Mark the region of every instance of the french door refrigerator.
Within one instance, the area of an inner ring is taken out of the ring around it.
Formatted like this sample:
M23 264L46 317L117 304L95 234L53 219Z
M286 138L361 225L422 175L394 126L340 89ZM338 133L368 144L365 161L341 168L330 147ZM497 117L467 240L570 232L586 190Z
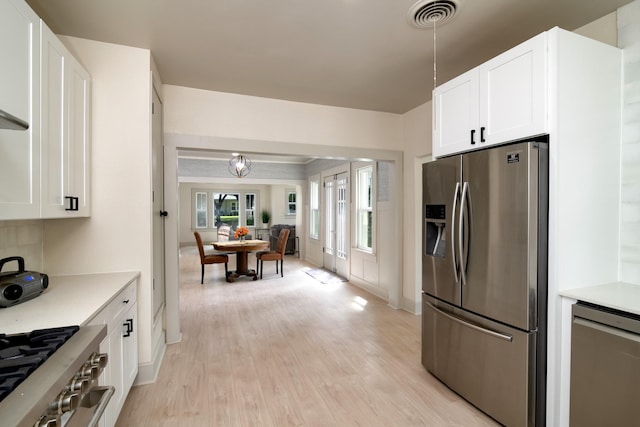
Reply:
M507 426L541 426L545 424L547 244L548 192L548 141L546 137L439 159L423 165L423 240L422 273L423 306L422 321L422 362L426 369L460 395L497 421Z

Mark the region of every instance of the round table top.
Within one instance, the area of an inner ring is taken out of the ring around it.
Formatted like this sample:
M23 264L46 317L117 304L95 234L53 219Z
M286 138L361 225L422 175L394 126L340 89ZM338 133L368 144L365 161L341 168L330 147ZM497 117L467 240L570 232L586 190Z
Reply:
M247 252L257 250L261 250L269 248L269 242L261 240L231 240L233 241L219 242L211 242L215 249L220 250L228 251Z

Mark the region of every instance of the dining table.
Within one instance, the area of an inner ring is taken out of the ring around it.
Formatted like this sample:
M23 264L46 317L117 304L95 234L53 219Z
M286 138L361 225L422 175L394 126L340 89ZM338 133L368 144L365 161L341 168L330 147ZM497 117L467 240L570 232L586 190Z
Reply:
M261 240L230 240L232 241L216 242L211 243L216 250L227 252L236 252L236 270L228 273L226 278L227 282L234 282L238 277L245 276L252 277L254 281L258 279L258 275L256 271L248 268L248 253L253 251L266 250L269 248L269 242Z

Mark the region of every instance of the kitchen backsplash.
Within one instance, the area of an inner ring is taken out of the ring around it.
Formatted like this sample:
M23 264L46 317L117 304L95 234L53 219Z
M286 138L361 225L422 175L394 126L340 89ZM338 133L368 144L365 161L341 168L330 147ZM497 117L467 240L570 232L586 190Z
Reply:
M624 95L622 141L622 178L620 240L620 280L633 283L640 284L640 0L636 0L618 10L618 46L624 50Z
M34 220L32 221L0 221L0 258L4 258L12 256L22 256L25 260L25 267L27 270L42 271L43 267L43 220ZM14 271L18 268L17 263L13 262L5 267L4 271Z

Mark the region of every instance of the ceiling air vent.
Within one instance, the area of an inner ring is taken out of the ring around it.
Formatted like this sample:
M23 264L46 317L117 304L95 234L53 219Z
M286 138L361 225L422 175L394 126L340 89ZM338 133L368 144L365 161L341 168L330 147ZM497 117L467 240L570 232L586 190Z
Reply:
M412 25L419 28L432 28L436 25L441 26L452 20L458 11L461 0L418 0L409 10L407 16Z

